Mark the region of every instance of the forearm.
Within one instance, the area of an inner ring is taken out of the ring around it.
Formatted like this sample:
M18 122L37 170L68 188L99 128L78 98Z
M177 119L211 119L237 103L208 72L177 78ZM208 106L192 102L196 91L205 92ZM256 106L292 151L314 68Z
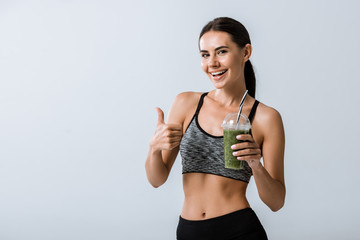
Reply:
M268 172L260 162L259 165L252 169L255 181L258 191L260 197L263 202L273 211L277 211L283 207L285 199L285 192L286 192L284 184L277 180L272 178Z
M148 180L152 186L156 188L162 185L166 181L169 174L169 172L166 166L163 161L162 155L162 151L160 150L154 150L150 147L145 164L145 167Z

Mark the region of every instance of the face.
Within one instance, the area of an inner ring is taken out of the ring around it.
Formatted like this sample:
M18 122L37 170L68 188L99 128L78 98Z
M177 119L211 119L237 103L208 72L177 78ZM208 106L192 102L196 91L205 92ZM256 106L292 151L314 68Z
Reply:
M199 43L201 58L201 63L203 71L206 73L216 88L222 88L225 86L234 86L234 84L238 84L244 81L244 67L246 62L249 58L251 53L251 45L249 44L240 49L236 43L232 41L231 37L227 32L214 31L210 31L201 36Z

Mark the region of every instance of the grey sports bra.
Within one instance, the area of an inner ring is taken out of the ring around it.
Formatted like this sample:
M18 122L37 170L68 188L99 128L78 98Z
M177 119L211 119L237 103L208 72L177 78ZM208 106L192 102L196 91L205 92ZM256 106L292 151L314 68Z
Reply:
M251 169L245 161L245 166L242 170L225 169L224 164L223 136L213 136L203 130L199 124L198 119L198 115L204 98L208 93L201 94L201 96L195 113L181 140L180 147L180 154L182 158L182 173L204 173L217 175L242 181L249 182L252 173ZM249 115L249 119L251 123L259 102L256 100Z

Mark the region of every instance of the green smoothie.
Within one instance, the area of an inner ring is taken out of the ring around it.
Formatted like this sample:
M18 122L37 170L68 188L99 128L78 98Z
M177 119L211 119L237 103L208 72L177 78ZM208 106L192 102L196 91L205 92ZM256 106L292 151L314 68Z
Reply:
M244 162L246 161L241 160L237 160L237 157L233 156L234 149L231 149L231 146L237 143L244 142L236 139L236 136L242 134L249 134L249 130L245 130L225 129L223 130L224 138L224 150L225 168L236 169L242 169L244 166Z

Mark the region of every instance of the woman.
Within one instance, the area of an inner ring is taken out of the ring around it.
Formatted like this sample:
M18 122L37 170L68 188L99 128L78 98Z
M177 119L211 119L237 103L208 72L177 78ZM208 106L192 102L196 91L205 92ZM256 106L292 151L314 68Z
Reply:
M149 182L155 187L162 185L167 179L179 151L182 157L183 171L183 186L185 199L177 230L177 239L207 239L267 239L265 231L246 198L246 189L251 175L253 175L260 198L272 211L277 211L284 205L285 195L284 168L283 164L285 139L281 116L275 109L258 102L255 98L255 76L249 59L252 52L252 48L248 32L242 24L233 19L224 17L215 19L203 27L199 40L202 69L216 88L208 93L186 92L179 94L176 98L170 110L167 123L164 122L164 114L161 109L157 108L158 120L156 131L150 142L150 147L145 166ZM242 113L250 118L252 129L251 134L238 135L237 138L246 141L232 146L233 154L237 159L246 161L246 167L242 170L225 169L223 164L219 167L219 162L223 161L223 141L221 124L227 114L237 112L242 97L247 89L250 93L245 97ZM259 161L262 157L264 165Z

